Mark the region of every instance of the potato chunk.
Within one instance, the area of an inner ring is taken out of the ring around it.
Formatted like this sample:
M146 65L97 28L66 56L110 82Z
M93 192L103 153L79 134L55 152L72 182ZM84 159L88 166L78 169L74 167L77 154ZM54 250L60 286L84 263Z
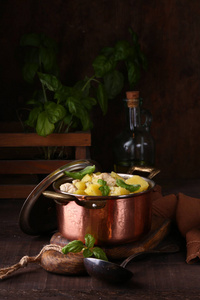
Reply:
M91 182L92 180L92 176L88 174L87 174L80 180L83 182Z
M83 190L77 189L79 190L76 190L75 194L80 195L86 195L85 191Z
M85 182L79 181L74 184L78 190L85 190L86 186Z
M91 184L85 189L85 193L89 195L97 196L101 196L102 194L100 190L99 189L100 185L98 184Z
M133 175L133 176L129 178L126 181L125 179L125 183L130 184L139 184L140 186L140 187L136 192L136 193L141 192L147 190L149 186L148 182L139 176L137 175Z
M110 192L109 196L120 195L127 195L131 193L126 189L121 187L112 187L110 188Z

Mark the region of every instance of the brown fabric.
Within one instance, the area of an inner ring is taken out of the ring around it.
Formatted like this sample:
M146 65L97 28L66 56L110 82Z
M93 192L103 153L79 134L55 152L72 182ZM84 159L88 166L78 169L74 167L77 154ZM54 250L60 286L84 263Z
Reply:
M153 198L153 213L156 215L171 219L172 221L176 222L178 228L182 236L186 238L187 251L187 255L186 262L190 263L198 261L200 258L200 199L187 196L181 193L177 195L172 194L166 196L162 196L162 192L160 187L157 185L154 189Z
M195 228L191 230L186 234L187 250L187 257L186 262L188 263L192 263L198 261L199 261L200 257L200 228Z

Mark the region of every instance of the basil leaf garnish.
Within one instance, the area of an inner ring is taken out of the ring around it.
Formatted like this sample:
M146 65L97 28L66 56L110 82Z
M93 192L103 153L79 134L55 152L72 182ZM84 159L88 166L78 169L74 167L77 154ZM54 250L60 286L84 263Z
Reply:
M62 249L62 253L64 254L68 254L69 252L76 253L83 251L83 255L85 258L88 257L95 256L96 258L108 261L108 259L105 253L102 249L98 247L94 247L95 239L91 234L86 234L85 237L85 246L84 243L82 241L78 240L74 240L70 242L65 246Z
M107 182L101 179L100 178L97 182L101 185L99 188L100 192L101 190L102 196L108 196L110 191L110 189L108 185L107 186Z
M79 179L81 180L86 174L90 174L94 172L95 168L95 165L91 166L88 166L82 170L78 172L70 172L66 171L64 172L66 176L67 174L67 176L72 178L75 179Z
M141 187L139 184L132 185L126 184L123 180L119 179L116 179L116 184L120 187L124 188L131 192L135 192L136 191Z

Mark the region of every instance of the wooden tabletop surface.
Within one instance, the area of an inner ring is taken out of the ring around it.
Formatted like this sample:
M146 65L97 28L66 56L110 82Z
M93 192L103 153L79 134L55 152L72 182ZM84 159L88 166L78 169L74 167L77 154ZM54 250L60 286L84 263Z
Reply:
M59 275L47 272L40 266L36 264L31 264L24 268L19 270L0 281L0 300L23 299L29 300L38 299L44 300L49 299L84 299L96 299L100 300L105 299L124 299L200 299L200 263L190 265L186 264L185 259L186 259L185 242L180 236L176 229L170 233L169 239L173 238L181 247L180 252L172 254L152 255L144 257L142 259L132 262L128 267L134 274L133 278L128 283L121 285L111 285L85 275L79 276L69 276ZM0 268L4 268L17 263L24 255L33 256L37 255L43 246L49 243L51 236L34 237L27 235L21 231L18 225L18 219L20 210L24 200L20 199L0 199ZM200 197L200 180L191 180L166 181L163 191L166 193L174 192L172 193L182 192L190 196L196 197Z

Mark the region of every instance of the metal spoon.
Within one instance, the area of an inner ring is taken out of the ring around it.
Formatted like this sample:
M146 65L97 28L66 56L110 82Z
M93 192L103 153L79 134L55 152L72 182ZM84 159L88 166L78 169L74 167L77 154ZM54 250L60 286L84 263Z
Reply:
M90 276L111 283L123 283L131 279L133 275L133 273L129 270L125 268L128 263L135 258L141 255L151 254L170 253L174 253L179 251L179 249L178 245L172 244L166 246L156 250L156 249L152 250L148 250L136 253L133 254L127 258L119 265L115 263L110 262L95 258L84 258L84 264L87 271Z

